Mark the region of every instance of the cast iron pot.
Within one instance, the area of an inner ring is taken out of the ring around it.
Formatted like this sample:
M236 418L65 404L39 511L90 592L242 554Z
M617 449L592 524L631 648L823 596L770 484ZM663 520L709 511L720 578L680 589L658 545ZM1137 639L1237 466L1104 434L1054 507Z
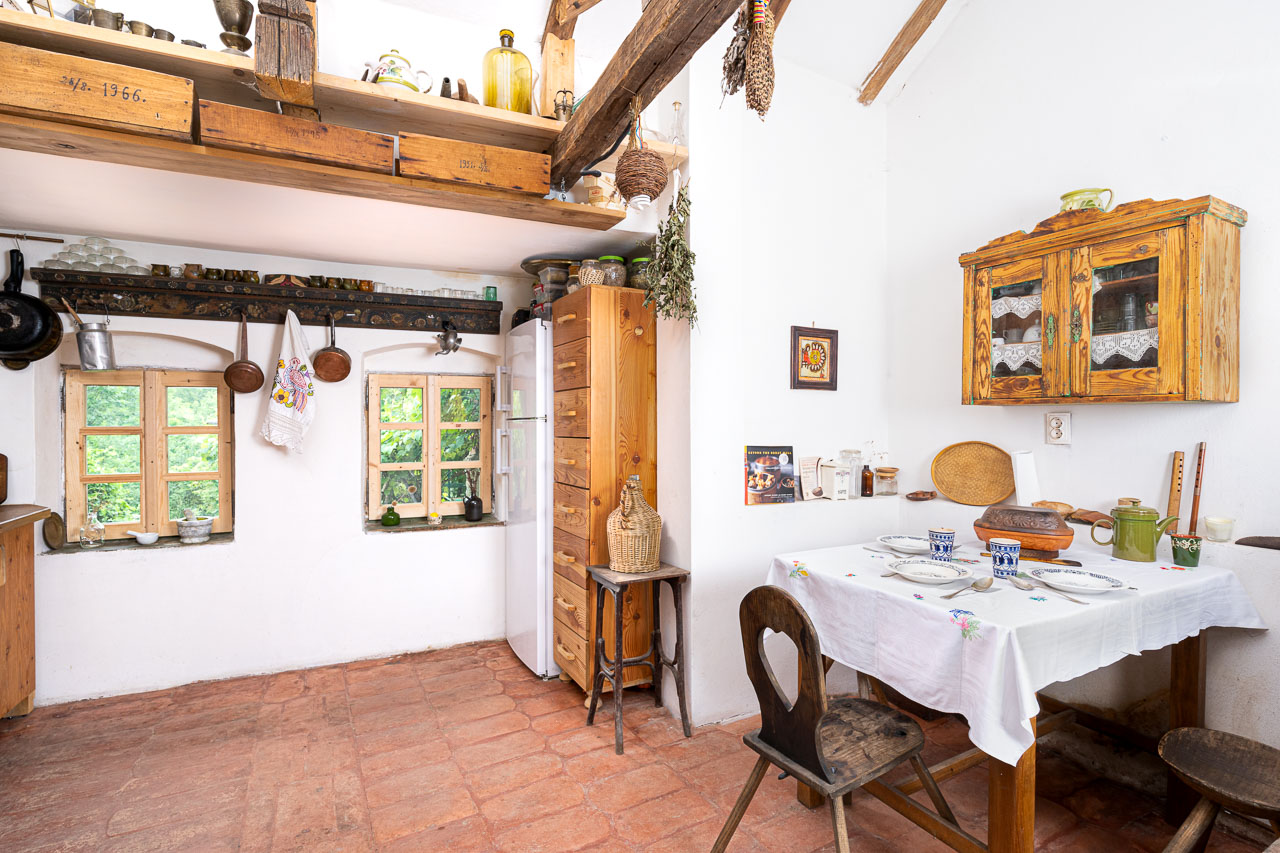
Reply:
M7 368L18 370L53 353L61 343L63 328L61 320L56 312L37 298L21 293L21 286L24 270L24 260L20 249L9 250L10 270L0 294L0 359Z

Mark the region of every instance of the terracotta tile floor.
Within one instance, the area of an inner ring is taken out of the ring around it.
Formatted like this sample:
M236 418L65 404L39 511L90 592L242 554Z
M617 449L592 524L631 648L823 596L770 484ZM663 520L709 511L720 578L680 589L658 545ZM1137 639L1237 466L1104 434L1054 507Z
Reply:
M738 740L751 721L701 728L687 741L674 721L642 691L627 699L625 756L614 755L610 712L587 729L580 691L566 684L536 680L501 643L485 643L382 660L182 687L174 690L36 709L28 718L0 722L0 851L492 851L707 851L755 758ZM1047 755L1039 762L1043 794L1037 805L1037 849L1051 851L1160 851L1173 831L1159 819L1156 800L1094 777L1061 758ZM828 812L803 809L794 799L794 784L769 774L747 813L731 850L823 851L833 849ZM922 852L947 849L868 795L859 795L849 818L853 850ZM942 784L951 804L970 832L985 837L986 770L980 766ZM967 747L964 725L949 719L928 725L927 760L936 760ZM1209 849L1225 853L1259 849L1219 833Z

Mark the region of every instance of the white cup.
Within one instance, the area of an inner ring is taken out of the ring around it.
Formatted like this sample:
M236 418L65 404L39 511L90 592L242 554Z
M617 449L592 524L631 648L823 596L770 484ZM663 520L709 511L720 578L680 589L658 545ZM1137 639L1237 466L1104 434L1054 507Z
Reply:
M1204 518L1206 529L1206 538L1212 541L1221 542L1229 542L1232 538L1233 528L1235 519L1227 517L1220 517L1208 516Z

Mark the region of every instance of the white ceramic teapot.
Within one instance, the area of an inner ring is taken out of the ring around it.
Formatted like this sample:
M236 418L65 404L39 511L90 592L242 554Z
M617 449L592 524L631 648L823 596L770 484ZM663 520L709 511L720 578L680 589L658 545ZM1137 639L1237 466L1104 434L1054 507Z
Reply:
M429 92L432 87L433 81L429 73L425 71L414 71L409 60L394 49L380 57L377 63L365 63L370 70L369 80L381 85L404 87L414 92Z

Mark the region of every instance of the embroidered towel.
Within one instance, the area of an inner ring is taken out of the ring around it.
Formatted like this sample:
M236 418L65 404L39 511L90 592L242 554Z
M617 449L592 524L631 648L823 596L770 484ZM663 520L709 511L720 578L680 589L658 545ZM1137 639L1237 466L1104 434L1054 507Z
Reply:
M283 342L277 365L266 417L260 433L273 444L287 447L295 452L302 452L302 439L314 419L315 410L313 372L308 356L309 348L296 315L291 309L286 316Z

